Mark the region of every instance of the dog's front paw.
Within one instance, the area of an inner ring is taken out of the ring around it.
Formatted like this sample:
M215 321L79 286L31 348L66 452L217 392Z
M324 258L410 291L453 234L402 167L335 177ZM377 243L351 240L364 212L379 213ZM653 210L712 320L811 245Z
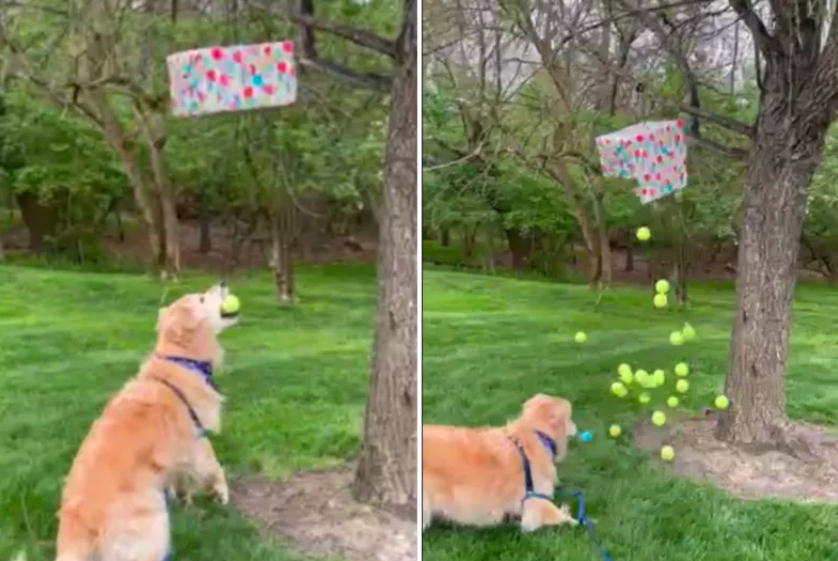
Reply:
M570 525L575 526L579 525L579 521L574 518L571 513L569 504L562 504L559 510L562 515L562 523Z
M227 505L229 502L229 490L226 481L222 478L216 482L216 483L213 487L213 493L217 502L223 505Z

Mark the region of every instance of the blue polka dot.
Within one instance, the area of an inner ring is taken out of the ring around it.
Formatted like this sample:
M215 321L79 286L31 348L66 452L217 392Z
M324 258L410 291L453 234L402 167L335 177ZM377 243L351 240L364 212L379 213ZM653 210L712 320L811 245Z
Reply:
M262 85L263 81L262 76L258 74L257 74L253 76L252 81L253 85L258 87Z

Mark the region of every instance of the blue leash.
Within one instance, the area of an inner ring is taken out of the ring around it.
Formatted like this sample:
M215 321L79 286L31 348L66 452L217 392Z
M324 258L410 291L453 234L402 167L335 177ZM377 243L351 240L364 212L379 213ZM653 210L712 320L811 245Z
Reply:
M577 502L577 508L576 519L586 530L596 548L604 561L614 561L602 545L601 541L597 539L592 521L586 516L586 504L582 490L576 490L567 488L561 489L560 487L559 493L576 498Z
M604 561L614 561L596 537L592 521L587 517L585 499L582 491L568 488L559 488L558 493L574 497L577 501L577 511L575 519L585 528L595 547ZM514 437L509 437L518 450L521 457L524 474L525 494L522 503L531 498L536 498L553 501L553 497L535 492L532 474L531 465L520 443ZM556 456L556 447L554 442L541 432L537 432L540 441L551 454L551 460Z

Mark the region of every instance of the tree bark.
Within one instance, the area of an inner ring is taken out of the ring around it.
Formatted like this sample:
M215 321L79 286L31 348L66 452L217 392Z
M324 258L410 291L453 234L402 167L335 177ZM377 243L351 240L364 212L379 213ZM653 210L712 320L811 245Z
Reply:
M145 174L137 157L134 144L126 138L124 131L110 105L104 91L95 89L85 91L92 106L101 120L102 130L105 140L112 150L119 156L122 168L131 185L135 201L145 223L149 246L154 266L159 268L164 259L165 251L165 230L160 202L150 184L150 180Z
M384 199L380 224L378 267L379 293L369 391L366 404L363 446L352 491L358 501L394 508L408 518L414 517L417 495L416 466L417 440L416 380L417 322L417 222L417 126L416 115L417 89L416 0L405 0L402 30L397 41L398 69L394 84L385 159Z
M162 279L176 280L180 270L180 258L179 225L176 210L176 203L175 196L165 163L164 147L166 142L165 129L165 123L161 114L138 106L135 112L144 134L151 164L151 170L154 181L154 193L159 201L162 217L161 252L158 261L160 268L160 275Z
M820 161L825 137L831 118L831 112L817 110L812 100L818 89L808 84L806 94L794 93L799 96L795 101L788 91L788 76L810 76L812 69L796 61L786 61L766 71L756 134L749 158L745 189L744 216L739 245L737 283L737 307L734 321L725 391L733 406L721 416L716 431L717 437L726 441L757 448L785 448L786 405L785 380L797 263L806 207L806 190ZM814 58L805 54L793 56ZM794 73L787 66L794 65Z
M282 303L294 303L296 298L292 248L292 243L294 235L293 206L285 197L270 214L271 250L271 265L273 269L277 300Z
M529 255L529 246L527 242L526 236L521 233L517 228L506 228L504 231L506 235L509 248L512 258L512 266L514 271L520 272L525 269Z
M199 193L199 251L201 253L208 253L212 250L211 231L211 216L208 207L206 194L202 188Z
M55 232L58 221L58 215L54 206L42 202L37 193L30 191L22 191L16 195L22 219L29 233L29 248L34 254L43 252L45 238Z

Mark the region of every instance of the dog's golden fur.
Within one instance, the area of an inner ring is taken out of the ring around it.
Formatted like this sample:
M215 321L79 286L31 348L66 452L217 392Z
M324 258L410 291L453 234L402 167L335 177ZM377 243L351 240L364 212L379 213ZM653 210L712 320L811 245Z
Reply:
M178 473L189 473L207 483L222 503L228 502L228 490L224 473L215 456L209 440L201 437L187 407L168 384L179 389L207 431L219 432L223 398L198 373L160 357L174 355L219 365L224 355L216 335L236 321L221 315L220 306L227 288L216 286L205 293L185 296L161 311L158 320L158 338L153 352L142 365L139 372L108 404L80 447L65 484L59 516L57 560L65 561L162 561L169 548L169 519L164 495Z
M508 515L520 516L522 529L530 531L546 525L571 524L575 522L566 507L559 508L546 499L530 498L524 502L525 488L522 461L515 442L520 444L530 462L535 492L551 496L558 481L557 472L550 453L537 437L536 430L546 434L557 443L559 461L565 457L568 437L576 435L576 426L573 422L571 403L565 399L539 394L526 401L520 417L501 428L468 428L424 425L422 435L423 446L422 466L423 528L427 528L434 516L463 524L486 526L498 524Z

